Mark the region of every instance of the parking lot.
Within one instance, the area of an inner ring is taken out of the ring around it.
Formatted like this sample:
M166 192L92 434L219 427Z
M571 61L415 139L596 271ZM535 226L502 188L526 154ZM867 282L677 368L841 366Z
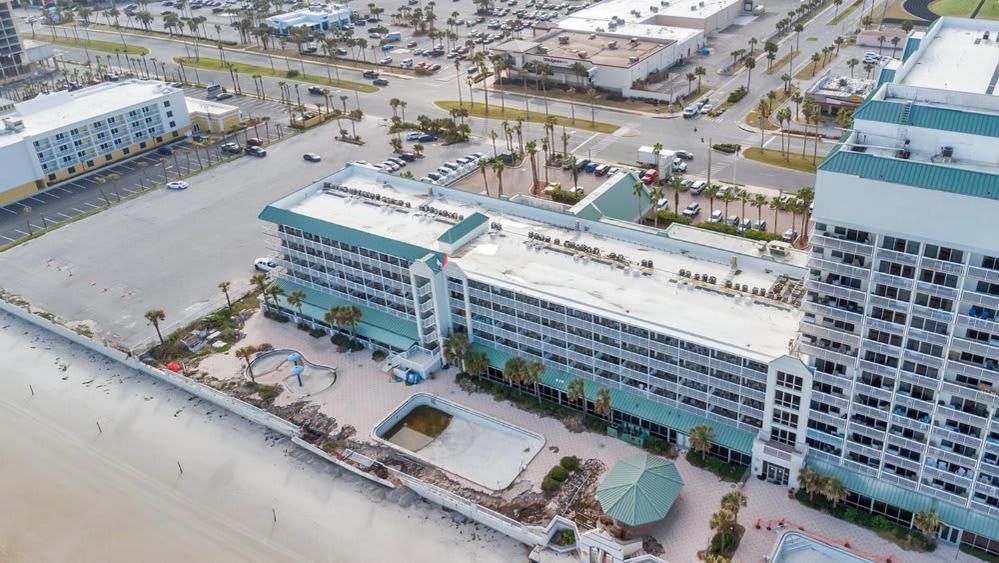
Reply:
M244 145L246 136L256 136L270 144L288 135L291 130L267 124L255 127L202 146L195 146L188 138L170 144L170 155L153 150L51 187L24 199L0 207L0 245L10 243L27 236L32 232L117 203L126 198L177 179L192 175L218 163L220 159L230 157L219 150L218 145L234 139ZM224 102L239 106L243 110L244 118L270 116L276 122L287 115L285 107L274 102L241 96L236 96ZM192 97L204 97L204 89L185 88L185 92Z

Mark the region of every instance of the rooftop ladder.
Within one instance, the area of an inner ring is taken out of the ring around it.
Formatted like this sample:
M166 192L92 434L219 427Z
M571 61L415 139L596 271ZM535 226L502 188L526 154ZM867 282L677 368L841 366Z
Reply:
M912 106L912 101L908 101L904 103L904 104L900 112L899 118L901 123L908 123L910 117Z

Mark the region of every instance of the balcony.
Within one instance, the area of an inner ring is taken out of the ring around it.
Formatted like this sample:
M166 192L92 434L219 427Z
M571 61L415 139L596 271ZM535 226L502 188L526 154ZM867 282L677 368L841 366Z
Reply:
M999 296L992 295L970 290L964 290L962 297L962 305L961 310L967 310L970 305L974 305L983 306L994 310L999 309Z
M950 323L954 321L954 313L940 309L936 309L923 306L914 303L912 306L912 313L928 318L944 321Z
M909 360L932 367L940 369L943 367L944 361L942 358L907 349L903 350L903 360Z
M895 334L901 336L903 336L906 329L905 325L882 320L873 317L869 317L866 319L867 327L870 328Z
M921 281L916 281L916 289L921 292L931 295L953 300L957 300L960 294L959 290L945 286Z
M820 338L824 338L838 342L855 348L859 348L860 342L860 338L858 335L838 329L806 321L801 324L801 331L806 334Z
M847 436L852 436L854 433L883 442L885 440L886 432L875 428L870 427L860 423L851 421L848 426L847 431Z
M915 266L918 262L919 258L917 255L892 250L884 248L877 248L877 258L888 260L902 264L911 265Z
M909 336L920 340L926 342L943 346L947 345L948 336L915 328L911 326L908 330Z
M837 428L844 428L846 423L846 414L835 415L831 413L827 413L811 409L808 412L808 417L817 421L834 426ZM996 442L996 448L999 452L999 442Z
M904 448L921 453L925 450L926 446L923 442L908 438L906 438L896 431L889 430L887 437L887 442L889 449L893 446Z
M947 440L958 444L980 449L982 442L981 438L966 434L958 431L957 427L953 426L947 427L943 425L947 422L939 417L933 426L930 434L930 438L934 443L938 443L943 440Z
M972 340L960 337L955 337L952 342L951 347L951 352L968 352L975 355L983 356L987 360L992 359L999 365L999 345L990 345L976 340Z
M813 245L821 246L827 249L839 250L867 257L871 257L874 249L872 245L855 241L845 239L834 233L830 232L818 232L817 230L813 232Z
M983 331L988 332L994 335L999 335L999 323L994 320L983 319L969 315L965 312L958 314L955 334L964 334L965 329L970 328Z
M972 278L980 280L983 280L995 283L999 283L999 270L988 269L977 267L969 267L967 271L967 275Z
M906 277L898 276L877 271L873 271L871 277L872 284L881 284L902 289L911 290L913 285L914 280Z
M854 392L866 395L875 399L890 403L892 398L892 389L888 389L872 386L864 383L859 380L855 383Z
M851 401L849 399L825 393L817 390L813 388L812 395L812 399L825 404L839 408L841 411L845 412L849 409Z
M921 468L921 464L919 462L893 454L890 450L890 446L883 456L884 463L890 463L896 466L913 471L918 473Z
M842 448L844 444L844 439L840 436L836 436L813 429L809 428L806 433L807 436L813 439L837 448Z
M859 327L864 319L860 313L825 304L822 300L818 301L812 301L806 300L802 302L802 307L805 312L851 323ZM862 310L857 307L857 311Z
M951 274L962 275L965 270L965 265L962 263L958 263L931 258L924 256L922 259L921 265L924 267L930 268L937 271Z
M856 352L852 355L821 347L803 342L799 342L797 348L799 352L814 358L821 358L847 366L852 366L856 360Z
M898 408L909 408L917 410L927 414L928 415L934 412L934 406L932 402L905 395L901 393L897 393L895 396L895 405L892 411L897 411Z
M976 428L980 428L984 429L988 423L987 419L988 413L985 411L978 411L981 415L960 410L951 405L940 404L937 408L937 418L941 420L945 417L955 421L968 424Z
M919 487L919 491L933 497L953 503L959 506L967 506L968 502L968 498L966 496L962 496L945 491L941 486L932 485L927 483L922 483Z
M909 303L905 301L901 301L876 295L870 295L868 300L869 304L890 310L907 313L909 308Z
M864 370L883 377L895 378L897 375L897 368L875 363L870 361L861 359L858 363L858 370Z
M942 384L942 391L949 393L953 396L978 402L986 405L991 408L995 408L999 403L999 396L988 390L981 390L977 388L968 387L959 383L944 380Z
M820 281L808 278L805 282L805 286L807 290L816 292L826 296L832 296L841 298L858 303L864 303L867 296L864 292L843 286Z
M871 272L869 267L858 266L824 258L813 253L809 255L807 266L810 268L820 269L825 273L834 273L856 278L865 281L869 279Z

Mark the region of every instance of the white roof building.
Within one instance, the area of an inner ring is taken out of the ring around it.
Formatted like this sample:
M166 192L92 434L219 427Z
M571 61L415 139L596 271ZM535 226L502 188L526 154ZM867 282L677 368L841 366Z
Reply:
M280 35L287 35L291 28L304 26L312 30L321 32L351 21L352 10L349 6L338 4L329 4L325 5L315 5L305 8L265 18L265 23L272 28Z

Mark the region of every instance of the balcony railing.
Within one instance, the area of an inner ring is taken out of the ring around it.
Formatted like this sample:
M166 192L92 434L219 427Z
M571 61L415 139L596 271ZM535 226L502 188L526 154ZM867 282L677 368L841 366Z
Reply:
M988 269L977 267L969 267L967 273L970 277L996 283L999 283L999 270Z
M814 301L810 301L806 300L802 302L802 307L805 312L829 317L836 320L840 320L852 323L858 326L863 322L863 316L857 312L853 312L837 307L825 304L824 300Z

